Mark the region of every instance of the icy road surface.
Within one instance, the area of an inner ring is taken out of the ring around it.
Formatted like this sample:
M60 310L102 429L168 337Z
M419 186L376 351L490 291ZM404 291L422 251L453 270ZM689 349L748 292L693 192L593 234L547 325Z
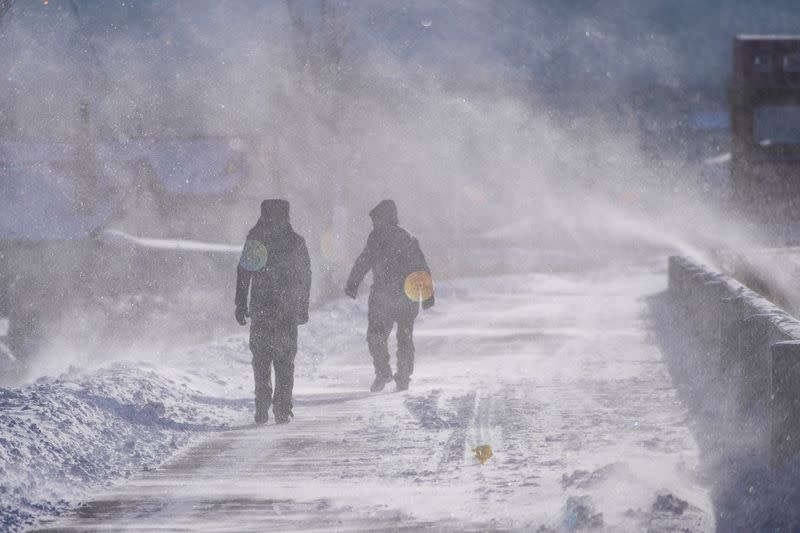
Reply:
M610 531L711 531L715 528L710 497L699 476L698 448L660 352L649 340L646 297L665 290L666 277L661 259L655 264L571 274L536 274L446 283L438 288L436 308L420 317L416 334L417 366L409 392L367 393L373 374L364 339L365 319L364 294L358 304L341 299L312 315L312 324L304 330L297 365L295 421L287 426L243 426L215 434L184 451L158 469L135 476L125 484L91 496L76 512L40 525L58 531L192 530L219 531L262 531L432 528L450 530L516 529L550 531L595 528ZM250 380L245 339L232 343L228 371L238 380ZM489 444L495 453L484 466L473 457L473 447ZM249 388L239 393L249 398Z

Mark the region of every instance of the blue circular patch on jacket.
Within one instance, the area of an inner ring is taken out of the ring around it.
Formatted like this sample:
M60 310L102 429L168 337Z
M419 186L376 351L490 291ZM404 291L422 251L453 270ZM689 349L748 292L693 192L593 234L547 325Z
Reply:
M244 246L240 260L241 267L249 271L254 272L259 270L265 266L268 256L268 252L266 246L260 241L253 239L248 239Z

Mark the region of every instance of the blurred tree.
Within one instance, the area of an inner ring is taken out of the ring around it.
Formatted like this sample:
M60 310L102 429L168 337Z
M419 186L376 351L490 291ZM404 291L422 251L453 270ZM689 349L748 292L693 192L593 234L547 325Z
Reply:
M13 130L14 123L12 114L11 113L11 107L8 102L11 99L5 94L6 90L3 90L4 96L4 105L0 109L0 135L2 135ZM0 24L2 24L3 20L8 13L14 3L13 0L0 0Z
M337 294L341 289L340 271L337 267L344 258L348 249L347 230L349 191L348 169L352 158L349 147L340 142L344 138L342 114L348 101L346 97L352 71L344 65L344 53L348 31L348 11L346 2L323 0L313 3L305 1L285 0L291 26L291 45L294 53L296 89L302 100L306 99L312 104L307 107L313 114L306 119L310 127L319 129L306 136L314 145L307 147L325 164L320 169L320 175L306 177L314 180L309 189L316 191L312 208L321 224L320 241L313 247L319 249L322 261L317 289L321 298Z
M341 78L341 66L346 39L347 28L346 11L344 4L327 0L319 0L318 9L310 9L311 2L286 0L287 8L292 28L292 44L298 68L297 82L303 89L319 94L326 94L333 97L332 90L337 89Z
M13 4L13 0L0 0L0 21L3 21L2 20L8 11L9 11Z

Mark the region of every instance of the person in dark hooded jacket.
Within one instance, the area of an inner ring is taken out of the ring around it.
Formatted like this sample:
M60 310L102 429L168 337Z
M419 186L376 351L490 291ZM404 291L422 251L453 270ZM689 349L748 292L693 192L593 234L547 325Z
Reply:
M284 200L263 200L261 207L261 217L248 234L237 270L235 318L240 325L247 325L246 317L251 317L250 341L255 381L256 424L267 423L269 407L272 402L276 423L288 423L292 414L292 396L294 377L294 360L297 348L298 325L307 323L311 275L309 254L304 239L292 230L289 217L289 203ZM271 386L271 365L275 371L275 393Z
M373 282L369 297L367 340L376 375L370 391L377 392L383 390L385 384L395 379L397 390L407 390L414 367L413 327L421 303L424 310L435 304L431 281L428 291L419 297L414 293L409 293L409 280L420 274L430 280L430 270L416 238L398 225L397 208L393 200L383 200L369 213L374 225L363 251L356 260L346 284L345 293L352 298L356 298L359 286L368 272L372 270ZM397 373L392 374L388 344L388 338L395 324L397 325Z

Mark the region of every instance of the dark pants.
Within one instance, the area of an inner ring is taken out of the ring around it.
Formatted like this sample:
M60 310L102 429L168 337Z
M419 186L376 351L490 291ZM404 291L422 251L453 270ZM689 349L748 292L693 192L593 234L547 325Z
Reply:
M294 376L294 361L297 349L297 325L290 322L271 320L252 322L250 333L250 348L253 355L252 364L254 368L256 416L266 417L271 403L273 404L273 412L276 418L285 418L292 410L292 396ZM271 383L271 365L275 368L275 387L274 396Z
M396 337L397 341L397 380L408 380L414 370L414 353L413 332L414 322L418 313L418 304L407 299L404 294L387 294L373 289L370 294L368 316L367 340L370 353L372 357L376 376L388 380L392 378L388 340L393 327L397 325Z

